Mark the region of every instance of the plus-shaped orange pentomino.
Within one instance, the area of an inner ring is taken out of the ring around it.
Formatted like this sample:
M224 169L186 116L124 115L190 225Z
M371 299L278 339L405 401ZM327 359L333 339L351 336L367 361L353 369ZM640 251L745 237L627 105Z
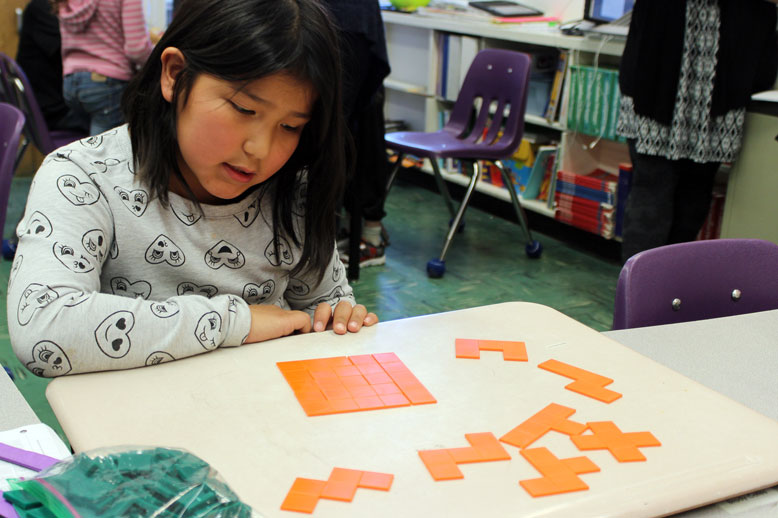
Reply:
M477 339L461 339L459 338L455 340L455 354L457 358L480 359L480 351L503 351L503 360L510 361L528 361L525 342L517 341L483 340Z
M547 433L552 430L572 436L580 434L586 429L586 425L568 419L568 417L575 413L575 410L555 403L552 403L501 437L499 440L523 449Z
M281 362L277 364L307 415L312 416L423 404L436 403L435 399L394 353L370 354Z
M535 479L521 480L520 485L534 497L584 490L589 488L577 474L599 472L600 468L585 456L563 459L559 459L543 446L539 448L524 449L520 452L524 458L534 466L543 476Z
M612 383L612 379L591 372L553 359L550 359L538 365L542 369L573 379L575 381L565 386L568 390L608 403L610 403L621 397L620 393L604 388L606 386Z
M651 432L637 432L623 433L611 420L601 422L588 422L587 427L593 432L590 434L573 436L571 439L579 450L591 450L606 449L620 462L645 461L646 457L640 452L639 447L661 446L661 444Z
M482 462L504 460L511 460L510 456L492 433L491 432L479 433L464 434L471 447L466 447L419 451L418 453L431 475L437 481L465 478L457 464L465 463Z
M393 475L389 474L341 468L335 467L326 481L306 478L297 478L294 482L284 501L281 506L282 510L312 513L321 498L348 502L352 501L358 488L363 488L389 491L393 481Z

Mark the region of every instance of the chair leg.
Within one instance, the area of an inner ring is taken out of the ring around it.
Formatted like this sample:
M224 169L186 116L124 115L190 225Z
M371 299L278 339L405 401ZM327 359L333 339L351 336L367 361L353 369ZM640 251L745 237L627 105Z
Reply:
M468 204L478 180L481 175L481 169L479 161L473 161L473 172L468 186L463 199L457 212L454 216L452 223L449 228L445 242L439 258L441 262L445 260L446 255L450 245L463 217Z
M518 196L513 187L512 189L513 182L512 175L499 159L493 162L500 169L504 184L509 192L513 206L520 224L526 237L527 241L531 243L533 240L527 221L526 214L521 204Z
M392 168L389 174L385 191L384 198L384 202L389 192L396 178L398 172L401 166L402 161L405 155L403 152L398 152L397 159Z
M451 196L441 173L436 158L430 158L436 182L440 193L444 199L447 208L452 218L454 218L456 214Z

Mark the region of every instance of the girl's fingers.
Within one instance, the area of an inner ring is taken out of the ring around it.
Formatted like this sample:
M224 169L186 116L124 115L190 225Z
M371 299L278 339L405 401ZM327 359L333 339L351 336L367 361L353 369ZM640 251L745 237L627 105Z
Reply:
M332 310L329 304L325 303L320 303L316 308L314 314L314 319L313 330L316 332L324 331L326 329L332 315Z

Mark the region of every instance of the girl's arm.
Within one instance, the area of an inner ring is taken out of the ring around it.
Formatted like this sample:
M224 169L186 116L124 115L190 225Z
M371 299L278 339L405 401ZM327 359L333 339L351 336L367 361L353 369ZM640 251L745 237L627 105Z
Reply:
M131 230L118 244L115 239L114 225L120 228L141 224L123 203L119 192L108 184L112 168L127 170L124 161L108 167L109 159L83 151L92 140L71 144L48 157L36 175L31 188L25 214L17 232L21 236L8 282L7 319L12 345L20 361L36 375L50 377L73 373L131 368L168 361L206 352L221 346L237 346L249 335L250 311L243 299L229 295L206 297L189 295L155 298L152 288L155 279L169 274L174 268L164 265L148 265L141 256L130 271L121 272L111 279L110 286L101 284L101 273L109 257L120 257L147 245L133 242Z

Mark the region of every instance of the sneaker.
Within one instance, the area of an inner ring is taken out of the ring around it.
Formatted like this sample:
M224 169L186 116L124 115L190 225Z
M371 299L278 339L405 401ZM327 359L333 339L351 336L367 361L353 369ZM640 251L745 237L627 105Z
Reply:
M375 246L362 240L360 243L360 267L378 266L386 264L385 245L383 242L381 245ZM340 258L344 265L349 265L349 259L348 250L344 248L344 251L340 253Z

